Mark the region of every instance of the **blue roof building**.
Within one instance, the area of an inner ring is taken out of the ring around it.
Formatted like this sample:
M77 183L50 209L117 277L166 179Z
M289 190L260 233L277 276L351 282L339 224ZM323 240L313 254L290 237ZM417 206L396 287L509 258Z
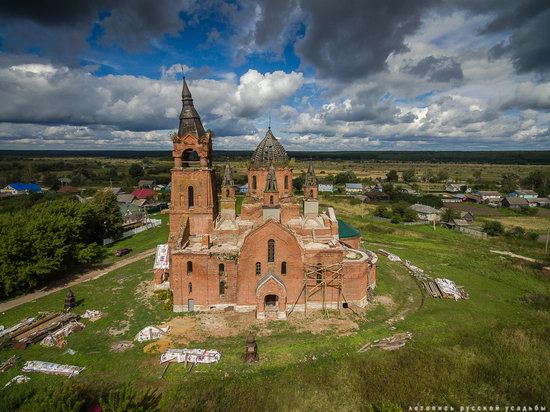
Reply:
M8 191L13 191L17 193L27 193L31 192L36 193L41 193L42 191L41 187L37 184L33 183L12 183L7 186L5 190Z

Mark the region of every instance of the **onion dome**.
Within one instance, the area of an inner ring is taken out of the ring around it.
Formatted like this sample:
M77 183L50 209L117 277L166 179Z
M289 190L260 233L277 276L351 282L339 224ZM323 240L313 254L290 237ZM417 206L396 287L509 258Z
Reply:
M194 106L193 99L184 77L182 92L182 110L179 118L180 120L178 132L178 136L182 137L190 133L191 134L200 137L204 135L205 131L198 113Z
M264 138L257 147L252 157L252 162L254 167L267 167L272 163L278 165L284 165L288 164L288 156L283 146L276 138L271 131L271 128L269 128Z

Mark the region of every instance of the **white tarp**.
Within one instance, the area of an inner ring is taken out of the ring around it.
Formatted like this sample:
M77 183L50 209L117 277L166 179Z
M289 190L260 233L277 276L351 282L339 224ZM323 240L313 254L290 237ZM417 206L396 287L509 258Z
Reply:
M154 264L154 269L169 269L169 263L168 244L159 244L161 245L157 245L157 249L156 256Z
M30 381L31 378L25 375L18 375L14 377L3 387L5 388L14 383L18 384L23 383Z
M93 322L94 322L99 319L103 316L103 312L102 312L98 310L93 310L87 309L83 315L82 314L81 318L88 319Z
M454 282L448 279L446 279L436 278L435 280L438 286L442 293L447 294L453 296L455 300L462 299L463 297L460 291L456 286Z
M215 363L219 362L221 358L221 354L215 350L195 349L169 349L161 355L160 363L170 362L185 363L191 363L195 364L198 363L208 364Z
M135 339L140 342L143 342L158 339L169 332L170 328L169 326L163 328L156 326L148 326L143 329L137 334Z
M68 323L59 329L49 334L43 338L40 344L46 347L63 346L65 342L65 338L74 332L84 329L85 325L77 321L73 321Z
M47 362L39 361L27 361L23 367L22 372L37 372L49 374L64 375L70 377L77 375L82 372L86 368L70 365L64 365Z

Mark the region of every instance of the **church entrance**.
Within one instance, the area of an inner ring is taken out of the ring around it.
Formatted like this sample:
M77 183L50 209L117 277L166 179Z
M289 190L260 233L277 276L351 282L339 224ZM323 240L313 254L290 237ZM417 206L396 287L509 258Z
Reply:
M278 296L273 294L270 294L265 296L264 302L265 306L265 318L268 319L277 319L278 315L279 307L279 300Z

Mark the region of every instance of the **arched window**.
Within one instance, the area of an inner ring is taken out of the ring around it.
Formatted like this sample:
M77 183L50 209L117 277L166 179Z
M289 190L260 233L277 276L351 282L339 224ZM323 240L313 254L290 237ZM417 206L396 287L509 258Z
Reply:
M193 290L192 285L192 284L190 281L188 284L188 293L192 293L192 288Z
M220 263L219 266L219 275L221 276L225 274L225 267L223 263Z
M229 189L226 189L226 197L229 197L230 196L230 192Z
M253 176L252 177L252 190L256 190L257 188L257 179L255 175Z
M287 265L286 261L283 261L281 264L281 273L282 275L286 275L287 273Z
M261 263L259 262L257 262L255 266L255 272L256 276L260 276L261 274Z
M273 205L274 201L274 199L273 195L270 195L270 205Z
M188 261L187 264L187 273L188 275L192 275L193 271L193 263L192 261Z
M219 294L220 296L224 296L225 295L225 291L226 285L225 281L220 281L219 284Z
M289 186L289 179L288 174L286 177L285 175L284 182L284 189L287 190L288 190Z
M310 192L310 197L313 198L314 197L313 193L313 189L311 189Z
M189 208L193 208L194 206L194 190L193 186L189 186L188 189L188 206Z
M274 262L275 260L275 242L273 239L269 239L271 240L268 240L268 262Z

